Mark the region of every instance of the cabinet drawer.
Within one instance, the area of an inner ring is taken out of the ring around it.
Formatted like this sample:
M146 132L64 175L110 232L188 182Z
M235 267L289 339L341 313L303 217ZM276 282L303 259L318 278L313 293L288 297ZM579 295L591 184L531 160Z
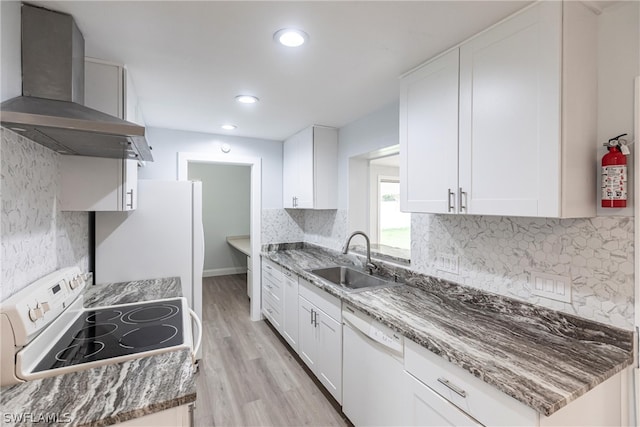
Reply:
M279 331L281 331L282 318L281 307L278 303L274 301L272 295L268 293L263 293L262 302L262 311L265 316L270 320L274 327Z
M263 277L267 277L271 278L273 282L279 283L282 279L282 275L280 266L270 261L263 258L262 261L262 269Z
M269 292L275 297L278 302L282 300L283 293L282 284L278 282L273 281L269 276L263 276L262 287L264 292Z
M299 284L299 295L302 296L336 321L341 322L342 320L341 303L339 299L305 280L300 277Z
M446 399L485 425L536 425L538 419L536 411L524 405L490 385L475 377L460 367L456 366L412 341L405 339L405 370Z

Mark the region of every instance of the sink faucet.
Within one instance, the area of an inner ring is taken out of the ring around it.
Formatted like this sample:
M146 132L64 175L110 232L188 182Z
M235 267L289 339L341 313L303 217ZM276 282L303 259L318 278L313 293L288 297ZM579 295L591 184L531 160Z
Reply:
M370 274L373 274L373 271L377 270L378 267L371 261L370 246L370 240L366 233L362 231L354 231L347 239L345 245L344 245L341 253L346 254L348 253L350 241L357 235L362 235L365 239L366 243L367 257L366 267L369 271Z

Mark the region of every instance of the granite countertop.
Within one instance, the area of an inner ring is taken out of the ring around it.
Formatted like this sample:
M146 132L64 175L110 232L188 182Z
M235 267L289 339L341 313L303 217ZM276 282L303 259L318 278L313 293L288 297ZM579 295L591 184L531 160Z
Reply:
M97 426L107 426L196 401L195 371L190 350L179 350L157 355L5 387L0 390L0 406L3 414L28 414L32 417L55 415L60 421L71 420L65 425ZM84 292L85 307L94 307L182 296L179 278L167 278L91 286ZM32 425L31 421L15 425Z
M284 245L283 250L274 251L277 247L270 247L262 255L364 312L440 356L546 416L550 415L633 363L633 333L631 332L486 292L417 274L398 266L376 262L383 267L381 274L389 277L398 276L406 285L356 293L347 292L310 274L305 270L339 264L362 268L362 260L352 255L345 256L337 252L315 247L300 249L299 245Z

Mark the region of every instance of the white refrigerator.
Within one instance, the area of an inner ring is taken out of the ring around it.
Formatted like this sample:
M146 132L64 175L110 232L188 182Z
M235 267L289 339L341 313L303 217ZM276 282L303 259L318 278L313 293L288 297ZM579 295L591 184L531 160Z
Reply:
M134 211L124 212L96 212L95 241L95 280L97 284L180 276L183 294L200 319L202 319L202 279L204 259L204 239L202 219L202 182L176 181L138 180L138 205Z

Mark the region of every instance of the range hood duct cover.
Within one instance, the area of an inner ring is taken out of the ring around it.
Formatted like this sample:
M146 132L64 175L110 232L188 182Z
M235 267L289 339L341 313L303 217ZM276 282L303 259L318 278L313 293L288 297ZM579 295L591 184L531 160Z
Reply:
M0 103L0 121L3 126L18 132L28 138L62 154L115 158L131 158L143 161L153 161L145 136L145 128L138 125L84 106L84 39L71 15L33 6L22 4L22 96Z

